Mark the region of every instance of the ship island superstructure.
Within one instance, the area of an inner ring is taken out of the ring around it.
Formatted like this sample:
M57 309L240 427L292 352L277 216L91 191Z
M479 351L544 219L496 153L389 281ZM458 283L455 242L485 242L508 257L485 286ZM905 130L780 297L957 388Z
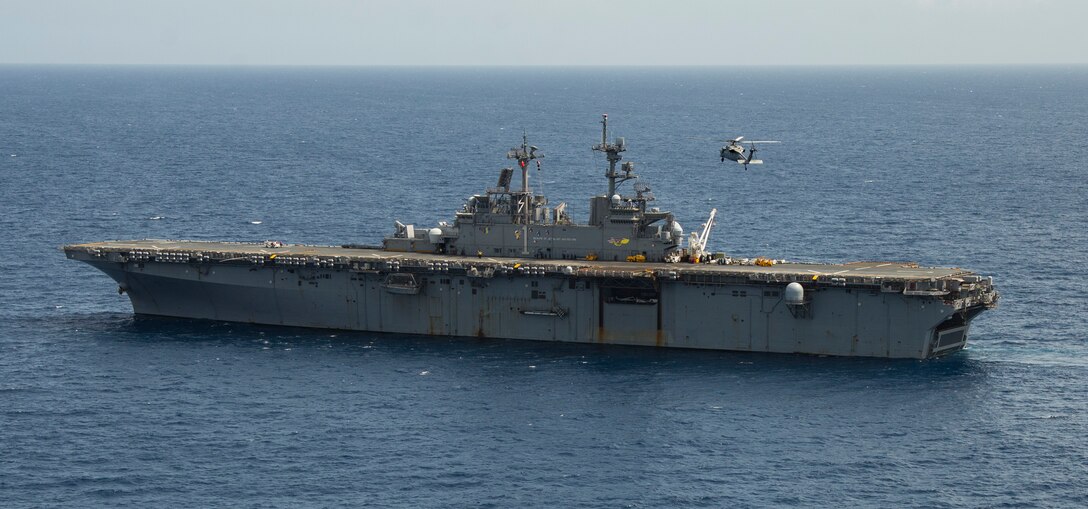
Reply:
M445 222L426 230L397 222L395 235L384 240L383 248L388 251L452 254L464 256L527 257L538 259L602 260L644 262L678 261L682 258L683 229L671 213L647 206L655 199L649 186L637 181L633 162L627 162L617 167L627 147L624 138L608 141L608 120L606 114L602 121L601 142L592 148L606 155L609 165L606 174L608 194L591 197L588 223L578 225L572 221L563 203L551 208L546 197L533 192L529 185L529 166L544 156L524 138L521 146L510 149L506 158L516 160L521 173L520 187L511 187L515 168L503 168L499 174L497 185L469 198L451 223ZM618 185L633 180L634 195L626 196L617 193Z
M920 267L912 263L862 262L843 264L782 263L771 260L740 260L708 254L704 248L715 214L684 243L683 229L672 214L649 205L654 199L649 187L637 181L633 163L618 164L627 146L622 138L610 141L604 116L601 141L592 148L607 155L607 193L591 197L588 222L576 224L562 203L554 206L530 189L528 168L544 156L526 140L506 154L521 169L521 186L512 187L515 168L500 169L497 185L467 199L452 221L426 229L396 221L395 230L380 246L335 246L159 240L108 241L63 246L68 258L85 261L113 278L138 314L291 326L444 336L482 337L746 351L924 359L964 349L971 320L999 300L991 278L964 269ZM634 179L634 195L619 195L618 184Z

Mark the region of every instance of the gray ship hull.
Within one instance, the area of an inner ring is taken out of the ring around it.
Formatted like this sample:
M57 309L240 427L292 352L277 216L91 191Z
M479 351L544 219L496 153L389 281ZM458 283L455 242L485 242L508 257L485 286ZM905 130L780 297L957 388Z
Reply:
M965 347L969 323L979 312L995 305L997 295L987 280L958 269L927 269L893 264L803 265L784 267L707 267L683 264L642 264L547 260L521 260L392 253L376 250L298 246L267 250L258 245L152 241L133 241L65 246L68 257L85 261L109 275L130 298L135 313L262 324L445 336L484 337L742 351L921 359L951 353ZM787 303L784 289L790 281L805 284L804 303Z

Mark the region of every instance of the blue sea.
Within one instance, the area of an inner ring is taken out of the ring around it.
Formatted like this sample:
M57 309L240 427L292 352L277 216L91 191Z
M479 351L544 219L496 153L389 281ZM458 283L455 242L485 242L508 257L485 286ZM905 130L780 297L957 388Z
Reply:
M0 66L0 506L12 507L1085 507L1088 497L1088 67L574 68L268 68ZM605 192L603 157L589 148L599 140L603 112L662 209L672 210L689 231L719 209L710 248L733 255L809 261L897 260L967 268L992 276L1002 295L999 307L977 318L968 350L933 361L856 359L388 335L137 317L108 277L58 251L63 243L132 238L211 239L329 244L378 243L396 219L423 226L450 219L466 197L494 184L506 151L526 136L546 154L530 183L585 221L589 195ZM717 159L722 140L739 136L783 141L760 149L765 164L748 169Z

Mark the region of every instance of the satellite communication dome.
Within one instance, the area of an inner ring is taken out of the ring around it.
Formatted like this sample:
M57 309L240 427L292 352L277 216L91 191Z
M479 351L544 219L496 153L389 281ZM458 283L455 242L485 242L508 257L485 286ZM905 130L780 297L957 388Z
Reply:
M804 289L802 285L796 282L790 282L785 289L784 299L787 305L800 305L804 304Z

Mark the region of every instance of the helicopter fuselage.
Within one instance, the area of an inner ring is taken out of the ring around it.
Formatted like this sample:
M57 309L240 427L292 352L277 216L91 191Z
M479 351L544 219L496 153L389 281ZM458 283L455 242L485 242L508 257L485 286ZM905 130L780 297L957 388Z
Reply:
M723 163L727 159L741 163L747 160L748 156L745 150L741 145L731 144L726 146L723 146L720 152L720 156Z

